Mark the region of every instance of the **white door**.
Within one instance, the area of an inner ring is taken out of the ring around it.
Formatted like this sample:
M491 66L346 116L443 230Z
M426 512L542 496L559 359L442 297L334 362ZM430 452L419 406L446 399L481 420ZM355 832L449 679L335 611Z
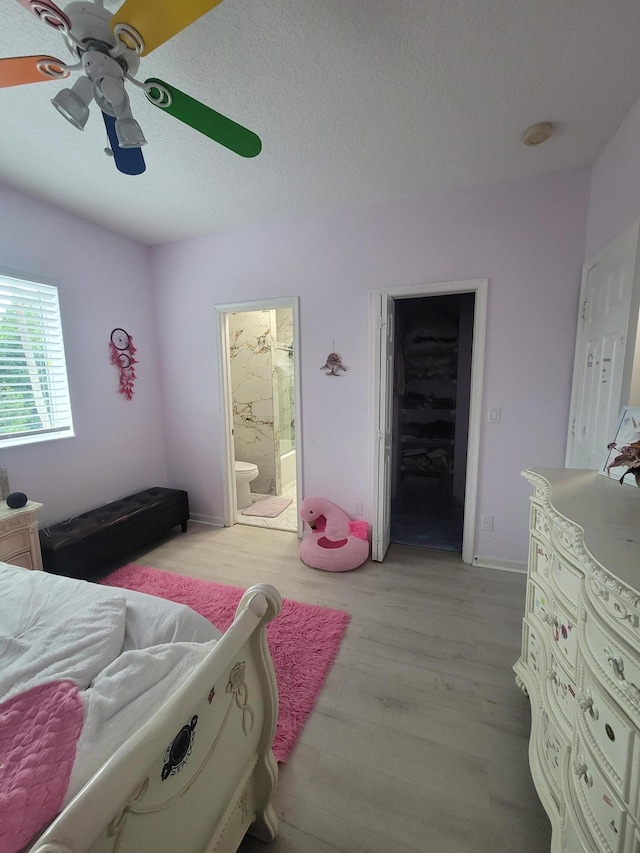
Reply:
M378 486L375 503L375 515L374 534L372 546L372 560L383 561L390 542L391 512L392 438L392 423L393 401L395 304L393 299L385 294L375 294L378 301L376 307L379 340L376 347L376 392L375 411L376 415L375 432L375 464L374 481Z
M581 292L566 462L566 467L598 469L605 455L607 444L611 441L621 406L628 404L638 317L638 288L634 288L638 239L638 223L608 245L595 263L585 267Z

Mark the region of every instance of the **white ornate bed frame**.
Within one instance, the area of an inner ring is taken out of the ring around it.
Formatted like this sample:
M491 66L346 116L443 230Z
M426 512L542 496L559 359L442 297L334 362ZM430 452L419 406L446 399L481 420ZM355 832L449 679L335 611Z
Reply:
M171 697L150 718L147 724L127 741L109 759L29 849L29 853L155 853L168 850L179 853L225 853L236 850L247 831L264 841L272 841L277 831L277 819L270 802L277 782L277 765L271 749L278 709L275 675L264 628L281 610L281 598L276 589L268 585L255 585L246 591L238 606L233 623L205 659Z

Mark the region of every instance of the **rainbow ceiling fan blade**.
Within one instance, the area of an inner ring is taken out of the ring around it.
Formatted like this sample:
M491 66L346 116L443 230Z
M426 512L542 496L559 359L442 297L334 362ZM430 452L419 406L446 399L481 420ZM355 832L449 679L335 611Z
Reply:
M262 148L262 142L256 134L158 78L138 79L141 58L167 41L218 5L222 0L126 0L115 15L105 6L105 0L70 0L62 10L51 0L17 0L20 4L51 29L55 30L73 59L66 63L51 56L28 56L0 59L0 89L77 75L71 87L60 89L51 100L53 107L76 129L82 131L96 106L102 112L111 150L118 170L126 174L142 174L146 167L140 148L146 141L142 128L134 114L138 109L133 94L142 90L151 103L224 147L245 158L257 157Z
M146 170L146 166L141 148L139 147L124 148L120 146L117 135L116 128L116 118L103 112L103 117L110 145L110 149L113 155L114 161L117 169L124 174L131 175L137 175L141 174Z
M145 85L149 87L146 94L149 101L159 108L242 157L250 158L258 155L262 148L262 142L255 133L217 112L163 81L156 78L145 80Z
M151 52L219 4L222 0L126 0L113 17L111 26L115 33L117 25L124 27L123 37L126 42L126 28L131 27L139 33L144 42L144 48L139 52L142 57ZM29 0L18 0L25 3Z
M41 55L7 58L0 58L0 88L16 86L49 81L53 79L61 79L70 75L64 63L54 57Z
M71 21L67 15L54 3L49 0L17 0L21 5L30 12L42 22L51 27L61 32L68 32L71 28Z

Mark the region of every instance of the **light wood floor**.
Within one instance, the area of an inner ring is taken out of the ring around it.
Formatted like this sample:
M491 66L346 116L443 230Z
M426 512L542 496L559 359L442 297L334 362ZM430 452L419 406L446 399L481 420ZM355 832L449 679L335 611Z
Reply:
M241 525L220 530L191 522L187 534L177 534L136 561L197 577L242 586L268 581L286 597L349 611L352 619L335 664L289 762L281 767L275 805L280 821L280 836L269 846L248 837L240 848L244 853L448 853L548 853L550 845L550 826L530 780L527 752L530 717L527 699L516 686L511 668L519 653L525 586L525 576L465 566L455 554L392 546L384 563L369 562L353 572L335 574L309 569L300 562L296 534Z

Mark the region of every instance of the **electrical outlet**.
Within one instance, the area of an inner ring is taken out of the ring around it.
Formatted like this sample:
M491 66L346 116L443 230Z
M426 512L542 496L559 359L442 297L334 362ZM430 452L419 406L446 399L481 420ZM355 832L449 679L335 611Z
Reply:
M494 527L494 516L482 516L482 530L487 531L493 531Z
M353 512L354 516L362 516L363 512L363 503L359 501L354 503Z

